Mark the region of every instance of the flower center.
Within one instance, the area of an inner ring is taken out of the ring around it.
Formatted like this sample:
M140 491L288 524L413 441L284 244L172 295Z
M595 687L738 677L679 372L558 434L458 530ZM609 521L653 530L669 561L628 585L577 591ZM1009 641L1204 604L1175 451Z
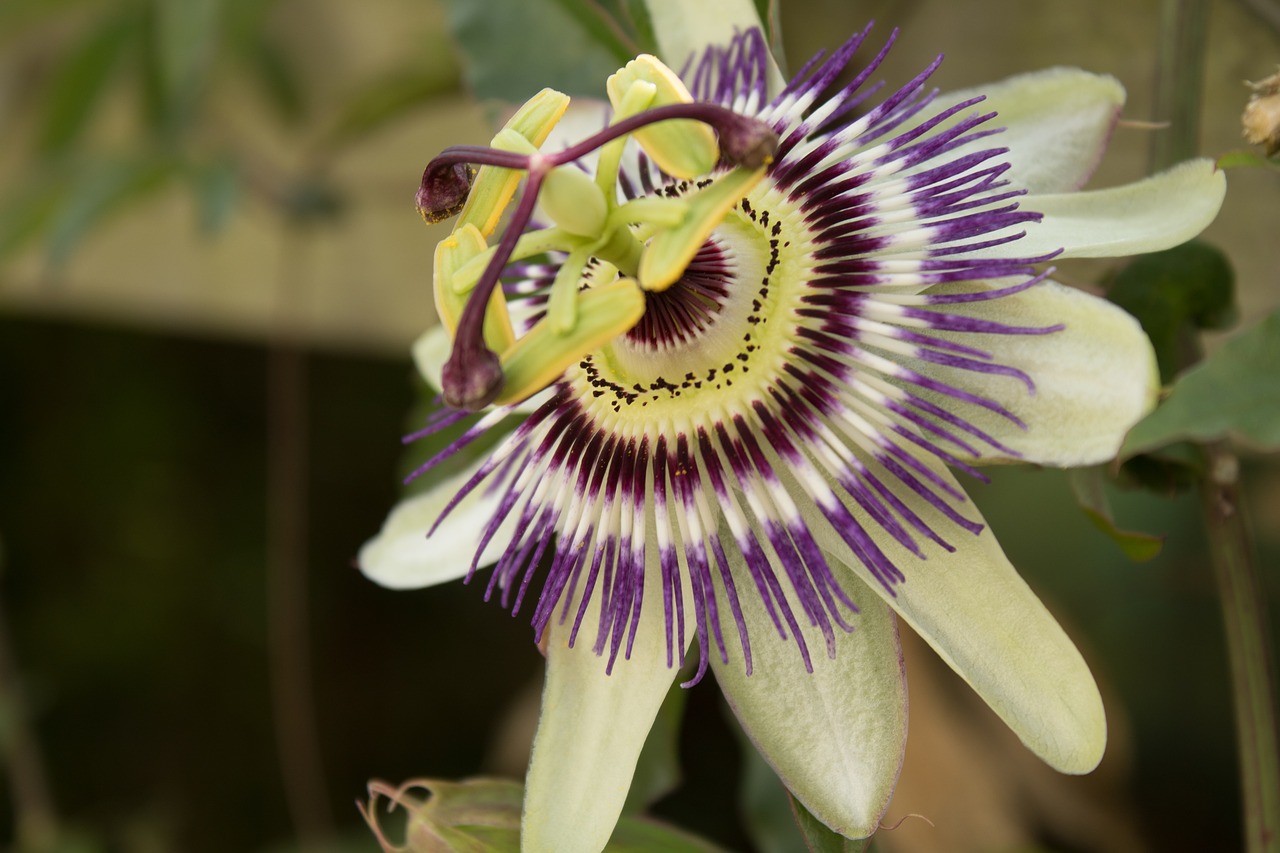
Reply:
M807 237L792 241L792 235L808 233L775 212L788 206L774 193L752 193L735 207L702 246L677 283L665 291L646 293L645 315L635 327L584 358L566 377L586 409L604 418L623 416L641 431L668 418L701 421L726 407L738 408L763 397L792 344L800 289L786 283L800 280L808 265L799 247L809 244Z

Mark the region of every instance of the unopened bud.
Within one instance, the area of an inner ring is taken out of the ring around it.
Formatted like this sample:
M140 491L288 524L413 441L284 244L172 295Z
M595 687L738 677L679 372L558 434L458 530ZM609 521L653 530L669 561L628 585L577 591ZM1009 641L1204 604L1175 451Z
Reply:
M1280 70L1277 73L1257 83L1250 83L1254 93L1245 110L1242 119L1244 137L1250 144L1263 145L1268 158L1280 151Z

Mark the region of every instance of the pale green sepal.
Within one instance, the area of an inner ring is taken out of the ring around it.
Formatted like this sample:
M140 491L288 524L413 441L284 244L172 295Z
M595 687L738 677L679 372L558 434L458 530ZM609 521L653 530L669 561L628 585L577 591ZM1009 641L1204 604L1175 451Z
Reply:
M1215 219L1226 191L1225 175L1208 159L1196 159L1138 182L1114 188L1073 193L1029 195L1022 200L1021 208L1043 214L1042 222L1025 224L1026 236L1012 242L972 253L975 257L1035 257L1063 250L1056 258L1115 257L1146 253L1171 248L1197 235Z
M1035 382L1035 394L1018 378L976 372L920 368L963 390L998 402L1027 424L1025 430L1000 415L972 406L965 406L961 416L1020 454L1010 458L974 441L983 452L982 462L1007 460L1070 468L1108 461L1117 454L1128 430L1154 407L1160 383L1153 347L1136 319L1113 304L1073 288L1046 281L1020 293L990 301L946 306L948 313L980 317L1019 327L1044 328L1063 323L1065 329L1047 334L940 334L991 354L993 362L1025 371ZM948 398L917 392L954 411L958 405Z
M752 575L735 548L728 552L738 590L748 590L739 597L749 629L754 673L746 675L741 647L726 636L729 663L723 663L715 650L709 650L710 663L727 700L749 738L795 798L827 826L846 837L859 838L874 834L890 801L903 760L907 728L906 683L895 618L889 608L861 584L850 580L843 585L861 609L851 620L856 630L849 635L836 628L836 658L828 658L822 633L806 623L804 633L815 671L806 672L794 639L780 638L753 587Z
M427 535L449 502L476 472L484 459L460 473L435 485L425 493L403 500L392 509L380 532L360 549L357 562L364 575L385 588L410 589L430 586L464 577L468 571L482 536L498 506L500 494L487 494L483 483L471 492L450 513L432 535ZM496 562L515 533L515 512L501 525L481 556L479 566L484 567Z
M877 523L865 527L892 563L907 577L888 594L815 508L805 507L806 519L822 549L880 595L965 680L1030 749L1057 771L1076 774L1090 772L1100 761L1106 746L1106 724L1102 701L1092 675L1076 647L1004 555L989 526L976 536L955 526L914 491L872 463L874 472L908 507L957 549L952 554L925 540L920 543L928 558L922 561L905 549ZM925 460L952 488L960 489L948 470ZM967 503L959 510L974 522L984 522L977 510Z
M684 221L678 226L661 231L649 243L642 254L639 267L640 286L649 291L664 291L681 278L686 268L713 230L720 226L726 215L764 175L765 169L748 170L742 166L716 177L711 184L686 197L689 205Z
M1101 159L1125 101L1125 90L1115 78L1071 68L1058 67L1024 74L979 87L943 93L929 114L983 94L986 99L961 115L994 111L999 114L984 126L1005 128L996 137L985 137L955 149L947 156L958 158L970 152L1005 146L1010 151L1000 158L1011 163L1009 175L1013 182L1035 193L1055 193L1078 189L1087 181Z
M652 123L632 133L636 141L663 171L675 177L690 180L709 173L717 163L720 153L716 135L707 124L691 119L677 119ZM637 101L632 91L642 92L637 102L648 108L691 103L693 99L685 85L674 72L655 57L643 53L609 77L606 83L607 93L619 116L625 116L635 109Z
M622 812L640 753L677 670L667 666L666 629L661 574L656 565L657 547L649 548L651 560L645 571L644 605L630 659L619 655L611 674L606 674L606 659L593 651L601 599L598 589L587 608L575 646L568 645L577 602L570 608L568 619L561 624L559 607L548 626L545 638L547 665L540 718L527 777L522 829L522 853L597 853L605 847ZM682 581L680 593L685 599L685 612L691 612L687 587Z
M411 349L414 364L420 376L437 394L441 391L441 376L443 365L451 355L452 343L449 333L443 326L437 325L430 328L416 339ZM547 400L547 394L538 394L522 402L514 408L516 413L531 414ZM526 301L517 301L513 307L521 313L528 313L523 307Z
M687 63L695 62L709 45L727 46L736 35L751 28L763 29L754 0L645 0L658 44L660 57L673 69L683 69ZM785 81L773 57L767 58L768 70L768 96L772 97L782 91Z

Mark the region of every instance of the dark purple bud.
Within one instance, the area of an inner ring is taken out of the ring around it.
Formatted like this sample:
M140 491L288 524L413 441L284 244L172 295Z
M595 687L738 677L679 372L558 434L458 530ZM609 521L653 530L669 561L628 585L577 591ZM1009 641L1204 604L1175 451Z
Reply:
M722 158L730 164L751 169L757 169L772 164L780 142L778 135L767 123L754 118L732 113L728 113L711 123L718 135Z
M504 386L504 376L499 357L480 342L469 346L460 340L455 342L454 350L442 370L442 393L445 403L452 407L469 411L478 411L493 402Z
M458 214L465 205L475 173L474 169L465 162L441 162L438 158L429 163L424 171L420 185L415 197L416 206L426 222L435 223Z

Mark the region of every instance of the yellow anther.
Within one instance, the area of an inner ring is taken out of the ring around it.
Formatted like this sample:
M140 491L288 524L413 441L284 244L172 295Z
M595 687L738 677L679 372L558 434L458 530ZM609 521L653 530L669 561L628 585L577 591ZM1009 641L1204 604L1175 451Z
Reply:
M678 178L692 179L710 172L720 158L715 133L706 124L693 120L681 119L659 122L636 131L633 136L645 151L663 171ZM637 97L631 94L633 86L638 83L654 86L654 91L645 108L693 102L692 96L676 74L657 58L647 54L637 57L607 79L607 91L611 102L620 115L623 106L631 106L627 99Z
M452 285L452 278L471 260L486 253L488 248L483 236L474 225L464 224L437 245L434 258L434 272L433 290L438 316L452 338L456 331L469 294L474 284L459 294ZM515 334L510 320L504 295L500 288L495 288L486 310L484 326L484 338L490 349L496 352L503 352L515 343Z
M569 367L634 326L644 314L645 298L634 279L625 278L579 292L577 299L577 320L568 334L557 334L545 317L501 356L505 383L494 405L507 405L522 401L552 383Z
M544 89L524 104L494 138L494 146L527 154L541 146L567 109L570 100L568 96L552 89ZM485 238L493 233L518 186L522 175L520 171L490 166L485 166L480 169L458 222L458 227L467 224L474 225ZM529 149L523 149L513 136L528 143Z
M545 177L539 196L539 200L545 213L566 232L581 236L601 236L609 210L604 194L591 177L576 166L566 165L551 170Z
M763 177L765 169L748 170L743 168L737 168L718 177L709 185L685 197L690 206L685 221L676 227L660 231L647 245L641 258L639 268L639 284L646 290L659 291L665 290L677 281L711 233L725 217Z

